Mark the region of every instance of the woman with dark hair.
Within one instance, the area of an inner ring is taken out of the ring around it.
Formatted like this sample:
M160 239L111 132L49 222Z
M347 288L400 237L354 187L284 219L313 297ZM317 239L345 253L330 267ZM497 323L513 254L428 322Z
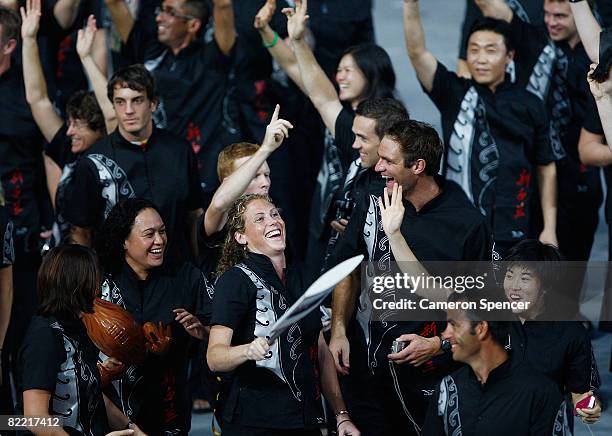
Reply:
M67 102L66 110L67 118L63 119L57 114L48 94L36 40L41 16L41 7L40 0L27 3L26 8L21 7L23 47L22 52L26 97L35 121L48 144L45 148L44 156L47 185L54 207L56 218L53 228L52 245L56 246L68 242L70 226L63 216L66 189L70 181L79 156L116 126L116 119L111 105L105 96L106 79L93 61L91 53L96 30L96 20L90 15L86 28L78 32L77 50L86 71L92 82L96 94L84 91L75 92Z
M101 298L116 304L127 310L139 324L150 322L160 327L151 333L145 331L151 346L143 364L129 366L121 378L113 383L118 395L112 398L125 414L150 434L186 434L190 426L190 400L187 385L188 350L191 337L200 340L207 334L204 325L208 324L212 290L201 271L189 263L171 267L165 260L167 237L164 223L156 207L147 200L128 198L116 204L97 233L95 246L105 273L101 289Z
M362 145L372 134L375 139L374 123L363 123L364 117L356 117L355 111L360 103L373 98L394 98L396 79L391 61L385 50L379 46L369 43L348 48L339 61L335 77L338 90L321 68L307 42L307 1L296 0L294 8L283 9L283 13L288 17L287 28L293 50L271 29L269 22L275 10L275 0L268 0L256 16L254 25L259 30L263 44L287 74L308 97L316 108L326 128L323 156L311 205L307 261L314 266L323 266L324 254L333 230L342 233L349 220L351 206L346 193L360 174L368 168L373 168L377 160L377 153L367 153Z
M211 370L219 372L235 371L224 410L222 428L224 436L248 435L284 436L297 435L304 436L321 434L318 428L324 421L321 404L321 389L336 414L338 435L356 435L360 434L352 423L341 396L333 360L321 333L321 322L318 310L295 324L270 345L270 326L299 298L309 284L302 271L287 264L285 256L285 224L276 208L267 195L248 194L235 201L228 215L228 232L218 270L219 278L216 285L207 360Z
M92 313L94 298L100 284L100 273L96 256L90 249L76 245L67 245L50 251L44 259L38 274L38 314L33 317L19 353L19 388L23 395L23 415L28 416L48 417L47 422L54 423L53 416L61 418L56 424L64 430L58 434L98 436L108 433L111 428L127 430L110 433L115 436L122 435L145 434L103 396L99 373L96 365L98 350L88 337L81 318L83 313ZM44 427L29 428L35 434L48 434L41 431Z
M575 409L578 402L595 394L600 385L599 375L588 333L580 321L564 320L562 313L559 288L570 283L564 276L572 271L571 264L564 264L562 255L557 248L534 239L528 239L520 242L511 248L504 259L503 266L505 270L503 285L506 297L510 302L522 303L529 307L524 310L512 310L521 322L512 323L510 342L512 349L523 354L533 367L556 382L561 392L568 397L566 404L573 404ZM585 407L581 406L576 409L576 413L586 425L597 422L601 415L600 400L595 397L593 405ZM568 406L566 413L569 425L573 431L573 413Z

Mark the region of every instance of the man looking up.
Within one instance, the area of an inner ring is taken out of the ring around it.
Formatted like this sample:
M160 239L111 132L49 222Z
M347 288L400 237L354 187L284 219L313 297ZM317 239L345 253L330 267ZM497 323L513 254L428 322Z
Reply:
M547 134L548 127L543 104L538 98L506 80L506 67L513 57L507 23L490 19L477 22L473 28L468 41L468 65L472 79L463 79L446 69L425 46L424 34L420 17L418 0L404 0L404 27L406 44L411 62L424 89L441 112L444 141L447 146L442 173L449 179L457 182L477 208L487 216L492 228L496 251L502 253L516 242L528 236L530 231L532 192L537 177L544 227L539 236L541 241L556 244L556 217L557 213L555 160L560 159L562 152L551 149Z

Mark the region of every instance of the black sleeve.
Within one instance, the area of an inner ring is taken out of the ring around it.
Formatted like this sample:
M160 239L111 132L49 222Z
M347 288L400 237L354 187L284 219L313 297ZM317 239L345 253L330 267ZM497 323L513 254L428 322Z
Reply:
M231 268L223 274L215 284L215 291L213 299L211 325L222 325L236 331L255 303L251 297L250 281L242 271L237 268Z
M13 238L13 225L9 218L8 209L4 206L0 206L0 257L0 268L8 267L14 263L15 257Z
M64 215L67 221L73 225L79 227L91 227L98 224L103 214L103 201L101 197L99 180L87 157L83 156L79 161L76 166L74 177L66 189L66 199Z
M439 382L433 395L429 400L428 408L423 427L423 434L425 435L438 436L436 435L445 436L444 425L441 418L438 414L437 407L440 394L440 386Z
M66 357L65 351L60 337L54 333L52 328L45 322L38 318L34 318L27 332L20 350L18 359L21 376L22 387L23 391L34 389L39 389L54 393L57 381L57 374Z
M612 3L608 0L596 0L597 11L600 17L604 27L608 27L612 26Z
M596 104L594 98L591 98L588 105L583 122L583 128L588 131L594 134L604 135L603 127L601 121Z
M341 160L345 168L349 167L350 163L358 157L358 152L351 147L355 141L355 136L352 130L353 123L355 116L354 112L346 108L343 108L336 119L335 126L335 135L334 142L338 148Z
M440 111L443 117L451 110L457 110L464 95L466 90L467 80L459 77L453 72L450 72L443 64L438 61L431 92L425 91L436 106Z
M136 20L126 42L121 47L121 56L126 65L137 63L143 63L148 60L154 59L160 56L167 48L157 40L157 36L153 31L156 27L148 26L139 20Z
M561 159L566 155L562 148L555 150L550 140L549 131L550 127L545 104L534 95L526 94L527 97L532 99L533 103L531 111L531 117L534 124L534 131L533 146L535 161L535 165L546 165L550 163Z
M68 126L65 122L60 129L56 133L51 141L45 148L45 154L49 157L61 168L75 160L75 155L71 151L71 142L67 135Z
M600 380L599 373L596 362L594 358L592 346L588 333L582 326L576 324L574 333L567 349L565 358L567 371L567 377L566 386L568 391L575 393L584 393L589 391L598 389L600 386Z

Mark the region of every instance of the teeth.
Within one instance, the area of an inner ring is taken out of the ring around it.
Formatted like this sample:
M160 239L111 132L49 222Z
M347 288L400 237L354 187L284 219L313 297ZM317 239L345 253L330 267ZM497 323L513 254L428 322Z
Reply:
M266 234L266 237L270 238L278 236L282 235L281 234L280 230L276 229L271 231Z
M160 248L156 249L154 249L150 250L151 253L156 254L160 254L162 253L162 249Z

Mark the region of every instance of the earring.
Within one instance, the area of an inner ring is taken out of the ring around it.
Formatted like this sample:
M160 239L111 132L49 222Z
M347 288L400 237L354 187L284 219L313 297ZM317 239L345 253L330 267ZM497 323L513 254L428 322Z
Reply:
M246 252L247 250L247 246L248 244L246 243L242 245L244 251Z

